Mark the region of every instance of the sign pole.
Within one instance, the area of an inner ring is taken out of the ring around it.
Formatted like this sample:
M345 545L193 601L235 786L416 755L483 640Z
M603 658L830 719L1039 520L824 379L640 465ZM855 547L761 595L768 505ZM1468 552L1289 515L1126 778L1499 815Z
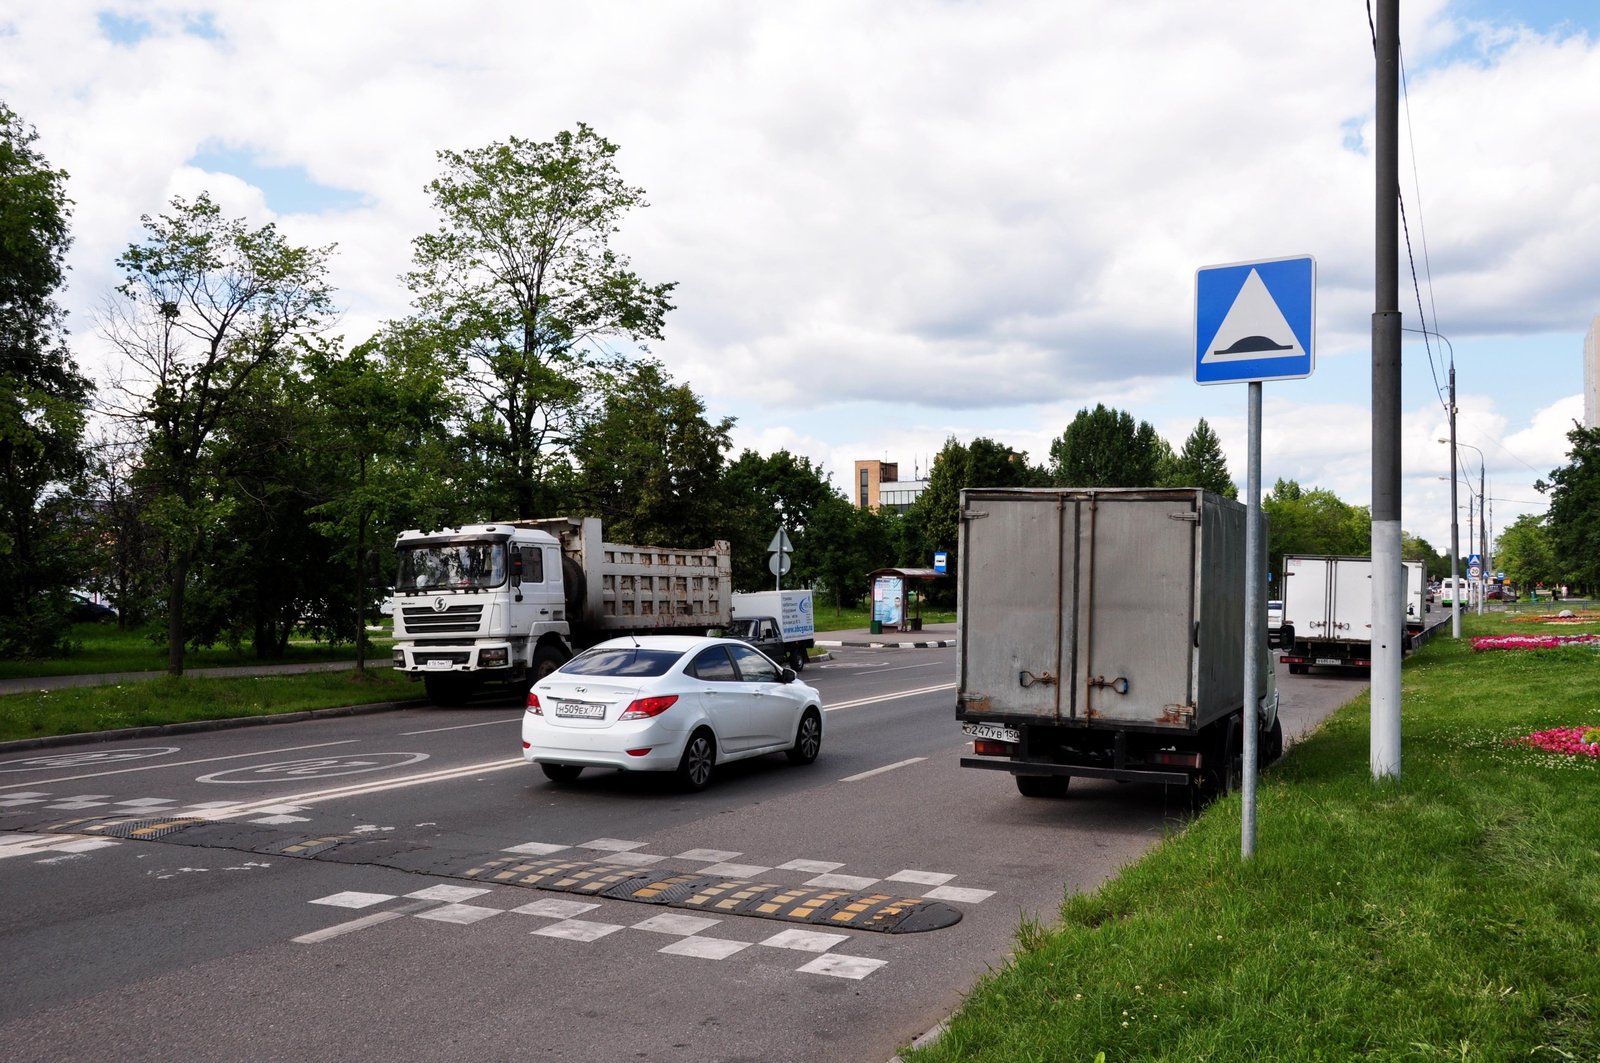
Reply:
M1262 621L1263 584L1261 497L1261 448L1262 382L1252 380L1248 385L1247 416L1248 426L1246 556L1244 628L1244 702L1242 716L1242 755L1243 763L1241 837L1241 857L1250 860L1255 850L1257 784L1259 771L1258 706L1260 697Z

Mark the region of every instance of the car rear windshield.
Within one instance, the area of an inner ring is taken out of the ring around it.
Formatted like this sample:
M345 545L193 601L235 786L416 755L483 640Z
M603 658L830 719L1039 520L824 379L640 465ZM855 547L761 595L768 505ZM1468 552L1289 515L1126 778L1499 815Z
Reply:
M629 647L590 649L562 666L560 672L567 674L598 676L621 676L644 677L664 675L682 656L682 651Z

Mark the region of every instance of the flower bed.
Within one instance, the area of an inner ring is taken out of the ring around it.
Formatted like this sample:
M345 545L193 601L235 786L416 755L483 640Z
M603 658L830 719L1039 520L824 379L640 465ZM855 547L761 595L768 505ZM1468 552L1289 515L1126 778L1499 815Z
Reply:
M1471 638L1473 651L1512 649L1543 649L1571 645L1584 645L1600 642L1600 635L1590 634L1578 635L1525 635L1479 636Z
M1600 727L1560 727L1534 733L1506 741L1506 745L1522 745L1548 752L1600 759Z

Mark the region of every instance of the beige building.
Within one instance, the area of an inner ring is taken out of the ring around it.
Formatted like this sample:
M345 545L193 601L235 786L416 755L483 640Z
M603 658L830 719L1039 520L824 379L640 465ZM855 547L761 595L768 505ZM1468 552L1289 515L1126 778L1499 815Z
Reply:
M855 471L854 501L858 508L877 510L884 509L894 512L905 512L927 486L926 480L899 480L898 464L875 460L858 460L854 463Z
M1586 428L1594 428L1600 425L1600 314L1593 319L1584 341L1583 391L1584 397L1584 423Z

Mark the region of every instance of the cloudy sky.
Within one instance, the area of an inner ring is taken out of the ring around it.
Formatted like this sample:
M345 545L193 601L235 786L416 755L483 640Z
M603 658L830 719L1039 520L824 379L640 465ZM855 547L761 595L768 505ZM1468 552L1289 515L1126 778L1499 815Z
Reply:
M332 269L351 343L406 312L410 239L434 224L423 186L439 172L435 153L517 136L543 141L583 120L617 144L624 178L646 189L651 206L628 217L616 242L648 281L677 281L676 308L654 353L719 415L736 416L738 447L794 450L822 462L843 489L855 458L884 458L921 472L947 437L991 436L1040 460L1077 410L1103 401L1151 422L1177 447L1201 416L1220 432L1237 480L1244 479L1246 388L1193 383L1195 269L1206 265L1307 254L1318 259L1315 374L1265 385L1263 475L1331 489L1355 504L1370 500L1370 318L1373 308L1373 54L1364 0L799 0L222 2L0 0L0 97L39 130L38 149L70 174L75 240L67 304L81 365L102 380L111 370L94 319L118 279L113 260L172 196L209 191L233 213L276 223L295 243L339 245ZM1565 432L1582 413L1582 344L1600 300L1600 7L1588 0L1402 0L1402 177L1414 266L1402 261L1404 325L1448 335L1458 375L1461 438L1485 454L1494 529L1543 506L1531 483L1564 460ZM1404 526L1443 547L1448 540L1448 447L1439 388L1451 350L1409 333L1405 354ZM1463 452L1476 489L1479 458Z

